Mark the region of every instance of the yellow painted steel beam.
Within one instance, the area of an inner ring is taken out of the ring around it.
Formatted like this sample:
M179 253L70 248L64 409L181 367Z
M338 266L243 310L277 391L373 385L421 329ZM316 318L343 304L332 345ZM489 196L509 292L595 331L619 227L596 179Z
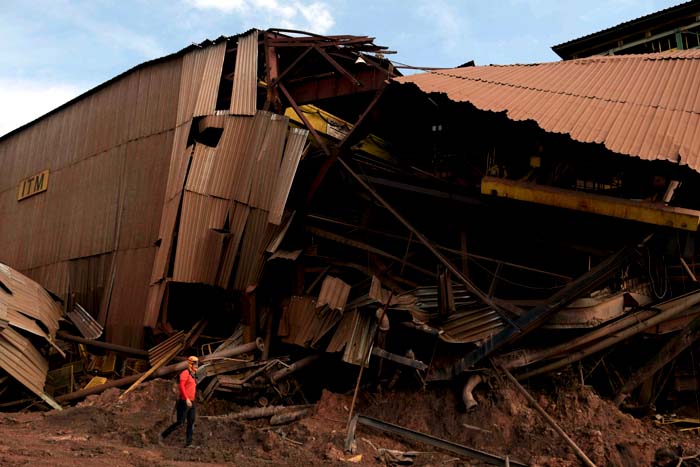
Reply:
M307 119L317 132L336 141L342 140L351 130L354 125L342 119L311 104L299 106ZM388 160L390 156L388 152L385 148L386 144L384 140L374 135L370 135L355 145L356 149L377 157ZM299 125L304 126L296 112L290 107L285 110L285 115L292 121Z
M593 194L535 184L534 183L490 177L483 177L481 185L481 193L511 199L612 217L637 221L649 224L671 227L677 229L692 231L697 231L700 221L700 211L668 206L660 203L622 199L609 196Z

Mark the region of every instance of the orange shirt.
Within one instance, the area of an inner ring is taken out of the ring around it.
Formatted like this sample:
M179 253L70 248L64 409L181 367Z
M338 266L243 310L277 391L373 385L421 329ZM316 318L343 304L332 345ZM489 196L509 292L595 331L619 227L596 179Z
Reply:
M194 401L195 399L196 381L188 369L186 369L180 373L179 378L179 395L180 399Z

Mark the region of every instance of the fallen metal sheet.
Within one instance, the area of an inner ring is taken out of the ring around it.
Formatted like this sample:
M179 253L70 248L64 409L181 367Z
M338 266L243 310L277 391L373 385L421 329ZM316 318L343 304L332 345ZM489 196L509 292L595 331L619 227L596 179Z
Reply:
M326 307L318 309L313 299L309 297L292 296L290 300L289 304L284 310L278 329L278 335L282 337L282 342L298 345L304 347L311 347L315 348L319 342L330 330L334 328L343 316L339 313Z
M337 277L330 276L326 276L323 281L316 306L321 307L327 305L334 310L338 310L342 312L346 306L351 288L351 286Z
M294 219L296 212L293 212L285 214L282 221L277 228L274 233L271 240L266 248L266 252L274 254L278 249L280 245L284 239L290 226Z
M10 327L6 327L0 331L0 366L11 376L32 392L46 401L54 408L61 409L60 405L51 399L44 391L44 387L48 370L48 363L34 347L29 340Z
M299 162L301 158L309 132L306 130L295 128L290 128L288 136L283 158L278 174L270 206L269 222L278 225L282 220L283 212Z
M97 339L103 334L103 327L96 321L92 317L80 304L75 303L71 312L67 310L66 315L71 322L77 327L83 337L90 339Z
M441 340L450 343L480 343L496 334L505 328L505 324L501 318L496 312L489 308L481 306L470 311L459 312L451 316L444 322L432 324L441 331L440 336Z
M374 338L377 326L377 321L373 314L356 309L355 311L343 313L341 321L337 329L327 347L327 352L333 353L343 351L342 360L348 363L356 365L362 364L364 358L369 358L371 348L374 342ZM363 363L367 366L368 360Z
M230 109L231 114L240 115L255 115L257 105L258 57L258 30L253 30L249 34L239 37L236 55L236 59Z
M299 249L299 250L290 251L279 249L266 260L269 261L276 259L283 259L293 261L297 260L300 255L302 254L303 250Z
M58 321L63 313L58 303L54 301L45 289L31 279L6 265L0 263L0 306L4 305L8 311L16 311L37 320L47 328L49 336L53 337L59 326Z
M357 425L360 424L407 439L427 444L436 448L445 450L460 456L481 461L491 465L501 466L505 466L509 465L521 467L528 467L528 464L512 458L507 458L472 448L419 432L363 415L358 414L353 417L348 428L347 436L345 442L345 452L352 452Z

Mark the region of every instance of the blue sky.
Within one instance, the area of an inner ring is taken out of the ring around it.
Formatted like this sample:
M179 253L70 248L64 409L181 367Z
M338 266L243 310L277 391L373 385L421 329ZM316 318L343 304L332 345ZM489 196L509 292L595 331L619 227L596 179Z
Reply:
M356 34L376 37L376 43L388 46L399 54L389 57L399 62L420 66L453 67L472 59L479 65L557 61L551 46L681 3L676 0L439 0L117 0L0 0L0 136L137 64L178 50L192 43L224 35L232 35L250 28L282 27L300 29L326 34Z

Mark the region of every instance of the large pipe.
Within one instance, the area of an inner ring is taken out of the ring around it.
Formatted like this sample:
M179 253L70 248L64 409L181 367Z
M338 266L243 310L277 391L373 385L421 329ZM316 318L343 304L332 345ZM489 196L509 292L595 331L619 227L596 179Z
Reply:
M74 342L90 346L138 356L149 356L147 351L130 347L114 344L93 340L70 334L64 331L57 331L56 336L61 339Z
M72 392L55 398L57 401L62 403L83 398L89 395L96 394L113 387L123 386L134 383L144 374L141 373L114 380L109 381L101 385ZM201 358L200 362L205 362L216 359L224 358L228 358L263 349L264 345L262 339L257 339L256 341L215 352ZM152 376L157 377L184 370L187 366L187 361L184 361L163 367L156 371Z
M483 381L481 375L477 374L471 376L468 380L463 389L462 397L464 403L467 410L477 406L478 404L473 395L473 391L475 387Z
M303 358L295 362L289 366L277 371L270 375L270 380L273 384L287 377L293 373L309 365L314 362L320 358L320 354L314 354Z
M607 348L638 333L670 319L683 312L700 303L700 290L684 297L679 303L671 307L667 310L648 319L640 322L625 329L619 333L601 340L593 345L547 365L517 376L519 380L544 373L561 368L569 364L580 360L599 351Z

